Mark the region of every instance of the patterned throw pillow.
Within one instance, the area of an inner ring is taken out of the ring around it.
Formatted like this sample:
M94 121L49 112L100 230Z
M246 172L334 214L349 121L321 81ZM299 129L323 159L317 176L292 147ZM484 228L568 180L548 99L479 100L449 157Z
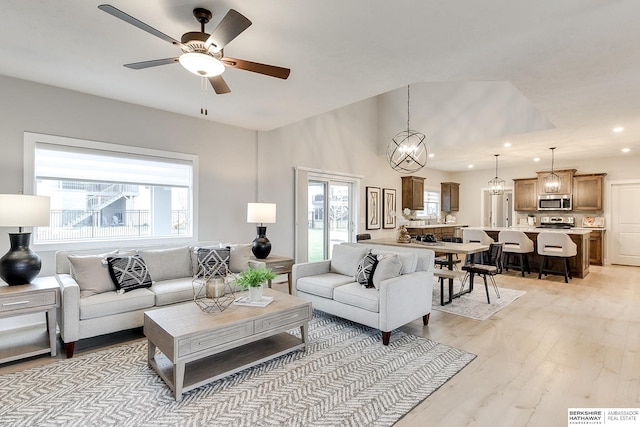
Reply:
M222 278L226 277L229 268L229 264L231 249L229 246L224 248L197 248L196 250L198 263L196 275L199 277L205 277Z
M107 260L111 277L116 287L119 292L127 292L141 288L148 288L152 286L152 280L147 267L143 259L137 254L132 256L116 257L108 257Z
M372 279L373 279L374 272L378 263L378 257L369 252L359 263L357 269L356 275L356 279L361 286L368 288L373 288L374 286Z

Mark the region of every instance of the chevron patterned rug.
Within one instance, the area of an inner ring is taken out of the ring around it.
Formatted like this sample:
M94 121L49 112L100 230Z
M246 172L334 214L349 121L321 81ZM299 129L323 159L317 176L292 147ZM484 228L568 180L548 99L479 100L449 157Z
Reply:
M392 332L390 346L382 346L379 331L315 311L310 326L310 343L306 351L297 351L186 393L180 402L175 401L169 389L146 363L147 343L143 340L15 373L0 375L0 389L4 392L0 406L0 425L5 426L165 426L390 426L452 377L474 359L475 355L399 331Z

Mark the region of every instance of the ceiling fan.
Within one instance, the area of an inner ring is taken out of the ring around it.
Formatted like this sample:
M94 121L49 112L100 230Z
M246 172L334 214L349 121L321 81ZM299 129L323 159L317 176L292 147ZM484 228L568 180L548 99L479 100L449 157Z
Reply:
M229 93L230 89L221 75L227 67L240 69L282 79L287 79L290 73L290 69L233 58L225 57L223 50L225 46L250 26L252 22L234 9L230 9L215 29L209 34L205 32L205 25L210 21L212 14L209 10L202 8L195 8L192 13L201 25L201 30L197 32L188 32L182 35L180 42L118 9L108 4L102 4L97 7L103 11L178 47L184 52L178 57L167 58L127 64L123 66L136 70L178 62L189 71L204 78L208 79L217 94Z

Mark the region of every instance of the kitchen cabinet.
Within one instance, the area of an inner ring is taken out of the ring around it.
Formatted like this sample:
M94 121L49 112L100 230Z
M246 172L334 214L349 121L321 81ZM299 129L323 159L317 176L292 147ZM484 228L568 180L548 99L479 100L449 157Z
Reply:
M401 177L402 181L402 209L408 208L412 210L424 210L424 177L410 176Z
M573 210L578 211L601 211L603 208L603 182L605 174L575 175L573 179Z
M545 179L550 173L550 171L541 172L537 172L538 180L538 194L542 195L549 194L572 194L573 177L577 169L567 169L565 170L554 170L554 173L559 176L560 180L560 187L558 192L550 193L546 193L544 189L544 185Z
M537 188L538 182L538 178L529 178L525 179L514 179L514 211L537 211L537 197L538 193Z
M589 242L589 260L591 265L597 265L602 266L604 258L603 253L604 230L591 230Z
M442 182L441 185L441 211L446 212L459 211L459 183L451 182Z

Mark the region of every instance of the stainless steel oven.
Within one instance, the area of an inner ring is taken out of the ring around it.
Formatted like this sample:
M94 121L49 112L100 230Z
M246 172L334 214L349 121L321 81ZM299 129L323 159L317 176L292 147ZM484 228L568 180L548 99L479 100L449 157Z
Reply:
M572 210L571 195L538 195L538 210Z

